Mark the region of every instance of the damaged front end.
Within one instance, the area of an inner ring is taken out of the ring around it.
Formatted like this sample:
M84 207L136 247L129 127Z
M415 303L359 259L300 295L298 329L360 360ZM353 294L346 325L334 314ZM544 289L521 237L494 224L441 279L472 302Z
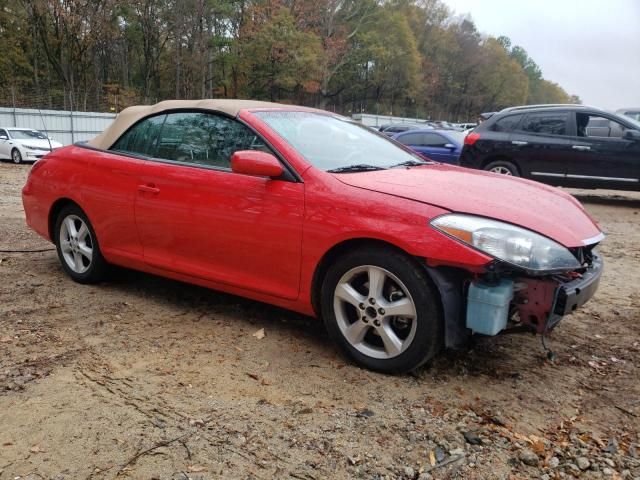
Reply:
M536 276L522 275L522 272L497 269L493 272L480 276L469 283L467 292L466 325L472 332L487 335L525 330L540 334L545 334L554 328L564 316L573 312L584 305L595 293L598 287L603 268L603 261L591 246L588 257L581 268L567 272Z
M441 221L434 222L435 227L458 240L493 256L495 260L488 265L484 273L469 276L445 267L427 267L430 274L440 291L447 320L445 343L449 346L459 346L470 333L488 335L526 331L544 335L555 327L563 317L579 308L591 298L597 289L603 268L603 261L594 249L603 238L605 234L583 241L583 246L575 248L566 248L547 238L521 228L488 219L480 219L464 215L448 215Z

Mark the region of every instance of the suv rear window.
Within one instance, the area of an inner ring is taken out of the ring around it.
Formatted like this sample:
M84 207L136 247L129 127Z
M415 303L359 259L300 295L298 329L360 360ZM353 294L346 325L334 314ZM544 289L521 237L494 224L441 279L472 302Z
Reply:
M522 124L519 130L526 132L555 135L567 135L567 125L568 113L564 112L559 112L557 113L536 113L527 115Z
M523 116L521 113L517 115L510 115L499 119L495 122L491 128L492 131L501 132L509 132L516 128Z

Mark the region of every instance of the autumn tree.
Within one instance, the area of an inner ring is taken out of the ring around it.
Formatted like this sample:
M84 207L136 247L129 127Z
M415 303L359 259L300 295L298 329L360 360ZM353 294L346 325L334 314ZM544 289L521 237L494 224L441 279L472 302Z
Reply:
M273 101L294 97L298 94L306 92L316 93L319 87L320 63L322 48L319 38L313 33L300 30L296 25L293 17L287 8L281 5L274 8L270 5L255 5L252 11L253 21L245 26L242 38L242 57L241 62L244 80L244 91L248 97L265 98Z
M14 0L0 0L0 30L4 46L0 62L0 85L6 88L0 103L55 106L59 108L119 110L127 105L153 102L167 98L251 97L317 106L343 113L370 112L459 121L473 119L479 112L524 103L580 102L548 79L523 47L513 44L507 36L491 38L479 32L469 16L454 16L441 0ZM41 93L48 98L43 101L32 100ZM6 91L17 93L8 99Z

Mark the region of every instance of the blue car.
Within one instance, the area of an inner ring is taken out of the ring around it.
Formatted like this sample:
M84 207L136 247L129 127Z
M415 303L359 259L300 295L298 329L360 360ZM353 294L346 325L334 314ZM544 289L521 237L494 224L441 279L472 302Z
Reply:
M458 165L464 141L465 133L451 130L413 130L395 134L392 138L408 147L424 157L438 162Z

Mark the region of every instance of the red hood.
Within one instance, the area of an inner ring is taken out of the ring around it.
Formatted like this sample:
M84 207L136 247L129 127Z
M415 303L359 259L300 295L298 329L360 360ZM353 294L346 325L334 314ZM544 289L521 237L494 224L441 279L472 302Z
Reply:
M600 229L575 198L561 190L531 181L497 174L440 164L423 167L402 168L359 173L335 174L336 178L348 185L410 199L444 208L454 212L473 214L505 221L534 231L553 239L567 247L584 246L583 240L592 238L600 234Z

